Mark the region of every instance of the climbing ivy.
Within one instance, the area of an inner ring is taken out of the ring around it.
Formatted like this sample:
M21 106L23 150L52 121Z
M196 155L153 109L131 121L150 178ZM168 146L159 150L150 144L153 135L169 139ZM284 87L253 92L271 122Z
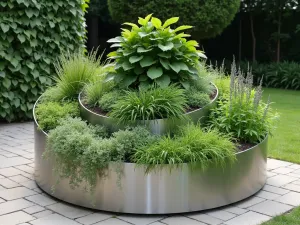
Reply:
M0 103L0 120L14 121L15 120L24 120L32 117L32 110L34 103L40 94L44 92L45 87L50 86L52 82L52 77L55 71L53 64L60 52L65 51L73 51L84 47L85 37L85 23L84 14L86 10L88 0L57 0L53 1L45 0L6 0L0 2Z

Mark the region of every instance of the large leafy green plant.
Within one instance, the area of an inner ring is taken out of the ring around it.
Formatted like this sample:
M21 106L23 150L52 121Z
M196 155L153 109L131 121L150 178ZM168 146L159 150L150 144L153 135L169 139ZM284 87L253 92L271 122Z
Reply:
M32 117L32 109L35 101L43 92L46 86L50 86L52 82L50 77L54 74L54 68L53 63L58 55L62 51L72 51L84 47L85 35L84 11L87 6L85 0L58 0L54 1L42 0L6 0L0 2L0 103L0 120L4 119L9 121L30 118Z
M123 87L144 88L150 87L153 83L161 87L166 87L171 83L180 83L183 87L188 88L193 81L199 79L197 67L199 63L200 57L205 58L205 56L201 51L197 50L198 45L197 41L185 39L191 35L180 32L193 27L185 25L172 29L170 26L176 23L180 18L174 17L167 20L163 23L157 18L148 15L146 18L139 18L138 23L141 26L131 23L124 23L124 25L130 26L132 30L123 29L122 36L108 40L109 43L113 43L111 47L117 47L118 49L108 55L111 59L117 60L115 65L116 73L110 74L110 78L114 78L116 83Z

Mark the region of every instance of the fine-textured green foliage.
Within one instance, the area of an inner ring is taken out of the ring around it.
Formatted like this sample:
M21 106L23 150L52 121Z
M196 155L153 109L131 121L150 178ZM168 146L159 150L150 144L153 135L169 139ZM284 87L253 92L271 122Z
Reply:
M108 92L102 95L102 96L98 101L98 105L101 109L102 110L106 112L110 112L112 110L115 103L124 96L124 95L123 91L117 90L113 90L115 91Z
M240 4L240 0L175 0L150 0L146 1L142 0L137 0L133 1L129 0L108 0L108 4L111 16L114 20L122 23L127 21L134 22L137 15L144 16L151 13L164 20L174 16L179 16L182 21L182 25L190 24L194 26L196 31L198 31L199 38L201 39L213 37L221 33L231 22L238 11Z
M254 78L256 82L261 79L263 78L263 85L267 87L281 88L288 89L300 90L300 64L296 62L289 62L285 61L285 62L278 63L260 64L256 63L250 64ZM248 63L241 63L241 67L242 69L246 69L248 67Z
M61 124L54 129L50 131L47 141L47 147L44 156L47 158L52 157L55 161L56 166L54 169L61 179L62 178L66 177L70 179L70 184L72 188L78 187L82 182L86 182L87 190L93 191L97 182L98 178L102 178L106 176L107 169L108 165L111 161L120 162L128 161L135 152L135 150L151 143L157 138L151 135L149 131L142 127L137 127L130 129L122 130L115 133L109 138L104 138L107 136L103 127L99 126L88 126L85 122L78 118L69 118L61 121Z
M253 77L250 71L245 79L239 70L237 77L235 66L233 63L231 78L229 99L221 99L217 108L213 109L210 118L211 127L216 128L225 133L230 133L241 142L254 143L261 142L266 136L268 134L272 135L272 131L274 127L274 122L277 117L277 114L272 112L270 108L270 98L266 104L261 100L262 96L262 90L260 85L255 89L253 89Z
M184 112L185 107L186 109L186 100L184 94L184 90L173 85L166 88L154 88L147 90L138 92L128 91L126 95L119 100L113 105L113 109L109 115L113 118L118 118L121 122L141 120L149 120L165 118L183 118Z
M191 163L196 165L203 169L207 169L209 165L214 164L224 167L226 163L232 163L235 159L235 147L228 136L223 135L215 130L212 130L205 132L196 125L189 124L181 128L180 134L173 139L169 137L165 137L149 146L146 146L137 150L134 156L134 161L139 164L147 164L149 169L156 165L170 164Z
M0 118L9 121L32 118L32 111L34 103L48 85L52 85L51 77L54 73L53 63L60 52L65 51L72 51L84 47L85 36L84 17L84 11L87 6L85 1L71 0L59 0L55 1L41 0L6 0L0 2L0 97Z
M35 112L37 120L38 124L39 122L39 127L46 132L47 132L53 129L57 126L58 126L60 120L69 117L75 117L79 116L79 109L78 104L77 102L63 103L63 104L56 102L45 102L37 105Z
M171 30L170 25L175 24L180 18L174 17L167 20L163 23L157 18L148 15L145 19L139 18L138 22L140 26L132 23L123 24L131 27L131 30L123 29L122 36L107 41L114 44L110 47L118 47L117 51L111 52L108 56L112 59L116 59L116 66L115 64L116 73L111 73L108 79L113 78L116 83L122 87L128 87L144 89L150 87L154 83L161 87L166 87L171 83L180 83L183 87L188 88L193 81L199 79L198 75L199 57L206 57L202 52L196 49L198 43L193 40L188 41L185 37L189 37L190 35L179 32L193 27L185 25Z
M295 225L299 223L300 219L300 209L299 207L290 212L282 215L277 216L267 222L260 224L263 225Z
M82 52L66 53L61 56L56 66L56 71L57 75L55 78L56 84L58 91L57 95L59 100L66 99L76 99L79 93L83 88L87 84L101 80L101 76L105 76L107 72L111 71L110 65L105 65L106 63L105 61L101 66L100 64L101 56L97 58L97 50L85 56Z
M187 91L186 92L186 97L188 106L192 108L199 108L204 106L210 102L210 98L209 98L208 94L201 92L200 92L193 88L192 88Z

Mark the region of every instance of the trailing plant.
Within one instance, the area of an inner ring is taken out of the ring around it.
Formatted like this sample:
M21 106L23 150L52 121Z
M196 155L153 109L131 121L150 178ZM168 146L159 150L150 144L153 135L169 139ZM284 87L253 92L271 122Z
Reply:
M254 78L254 80L257 84L263 77L263 85L267 87L281 88L288 89L300 90L300 64L296 62L291 62L283 61L285 62L264 64L254 63L250 64ZM241 68L245 70L249 67L249 63L244 62L240 64Z
M116 73L111 73L108 79L113 79L120 87L129 87L142 89L151 87L152 84L156 84L161 87L166 87L172 83L180 83L183 87L188 88L195 80L199 79L197 67L199 64L199 58L207 58L201 51L197 50L198 44L195 40L188 41L185 37L191 36L180 31L192 28L192 26L184 25L171 30L170 25L175 24L180 18L174 17L167 20L163 23L159 19L154 17L150 14L145 18L139 18L138 23L141 26L131 23L124 23L124 25L131 27L131 30L123 29L122 36L107 41L114 44L110 47L118 47L117 51L112 52L108 55L111 59L115 59L116 63L115 67Z
M156 16L165 20L177 14L182 20L181 25L190 24L194 26L194 30L198 32L199 39L210 38L222 33L222 32L231 22L234 18L235 14L238 12L240 4L240 0L207 0L203 1L187 0L150 0L146 1L142 0L137 0L133 1L127 0L108 0L108 7L113 20L122 23L128 21L133 23L137 15L147 15L149 12L153 12Z
M17 120L23 120L32 118L32 111L34 103L37 99L52 82L51 76L54 75L55 71L53 64L55 62L57 55L64 51L74 51L75 49L84 48L85 36L85 22L84 13L87 6L86 1L70 0L63 1L63 0L52 1L44 0L6 0L0 2L0 97L0 120L14 121Z
M47 132L53 129L59 125L59 123L60 119L64 119L68 117L76 117L80 115L79 110L78 103L76 102L62 103L64 104L57 102L44 102L38 104L36 109L35 110L36 117L39 124L40 129L41 129L46 132Z
M147 90L143 90L139 92L129 91L125 92L128 93L113 105L113 110L108 114L113 118L118 118L120 121L125 123L129 121L144 120L142 121L149 120L165 118L176 118L183 119L186 106L186 99L184 95L184 90L177 87L173 85L165 88L154 88Z
M232 68L230 87L230 93L227 99L222 99L219 103L218 107L212 110L210 117L210 121L211 127L215 128L225 133L230 133L241 142L252 143L254 144L262 141L266 136L268 134L272 135L272 131L274 127L274 122L277 118L277 114L272 112L270 108L270 98L266 104L261 100L262 92L261 84L257 88L253 89L253 76L249 70L245 79L240 70L237 72L234 64Z
M164 166L167 164L177 165L183 163L189 163L206 170L210 165L225 166L226 164L234 162L236 158L235 153L235 146L229 137L215 130L204 131L197 125L189 124L181 128L180 133L174 139L169 136L164 137L159 141L147 146L138 149L134 156L134 161L139 164L146 164L149 170L159 166Z
M98 126L92 126L87 124L79 118L67 118L69 119L62 120L59 126L49 132L46 151L43 157L54 159L56 167L53 169L59 176L59 178L69 178L71 187L76 189L83 181L86 185L86 189L92 193L93 193L95 187L98 179L106 176L108 166L110 162L121 162L128 161L135 152L135 149L153 142L157 137L151 135L149 131L142 127L128 128L115 133L108 139L106 134L102 132L105 128ZM117 174L121 177L121 170L117 166Z
M101 64L101 57L103 56L97 57L97 51L93 51L86 56L80 51L73 53L66 53L61 56L58 61L56 65L56 71L57 75L55 78L56 84L58 91L57 95L60 100L65 99L76 99L79 93L83 88L87 84L96 82L99 80L103 80L100 76L105 76L108 71L109 73L112 69L110 65L105 62Z

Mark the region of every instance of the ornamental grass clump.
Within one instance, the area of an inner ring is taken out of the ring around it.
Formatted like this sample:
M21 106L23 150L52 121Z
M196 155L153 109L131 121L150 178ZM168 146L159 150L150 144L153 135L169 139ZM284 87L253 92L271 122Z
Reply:
M150 88L154 83L160 87L166 87L173 83L181 84L184 88L188 88L194 81L199 79L197 67L199 64L199 58L206 58L202 51L195 49L200 46L196 41L185 39L191 35L180 32L192 28L192 26L183 25L176 28L171 28L180 18L174 17L167 20L164 23L150 14L145 18L139 18L138 25L131 23L124 23L124 25L131 27L131 30L123 29L122 36L108 40L112 48L117 48L117 50L109 54L110 59L115 59L115 73L110 73L107 79L113 79L119 86L144 89Z
M165 88L154 88L147 90L142 90L138 92L129 91L119 100L113 105L113 110L108 114L113 118L118 118L120 122L134 121L139 120L149 120L165 118L178 118L183 119L186 106L186 99L184 95L184 90L177 87L177 86L172 85Z
M154 143L148 146L145 146L137 150L133 158L134 161L139 164L146 164L148 170L155 168L156 166L175 165L183 163L190 163L200 168L205 169L214 164L215 165L223 167L227 164L234 162L236 158L235 153L235 145L231 142L231 138L227 135L222 134L215 130L203 131L199 126L192 124L188 124L180 129L179 134L173 138L166 136Z
M253 89L253 77L251 71L247 71L246 79L241 71L236 69L235 63L233 63L231 71L230 84L230 92L228 96L220 101L218 107L212 110L210 117L210 121L211 127L215 128L225 133L229 133L240 142L251 143L255 144L260 142L265 138L267 134L271 135L274 127L274 122L279 116L270 109L270 97L266 104L261 100L262 96L262 89L261 84L257 87Z

